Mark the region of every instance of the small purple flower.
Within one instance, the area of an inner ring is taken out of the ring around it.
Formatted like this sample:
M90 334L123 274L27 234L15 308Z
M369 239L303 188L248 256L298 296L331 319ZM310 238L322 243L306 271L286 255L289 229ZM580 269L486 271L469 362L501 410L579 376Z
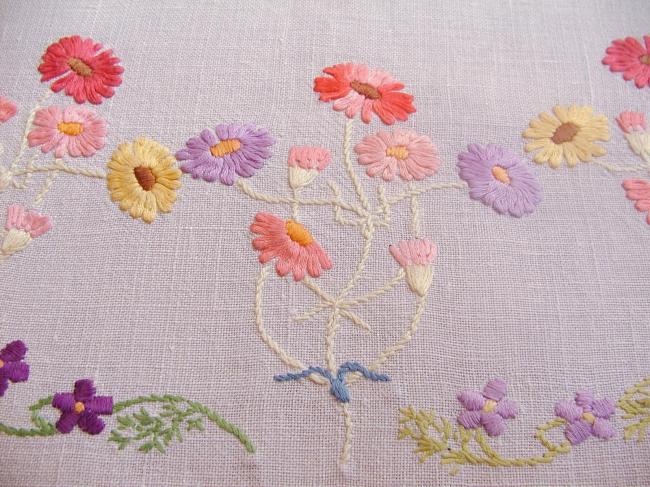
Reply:
M13 383L27 381L29 374L29 365L22 361L26 356L27 348L23 341L18 340L8 343L0 352L0 397L4 395L5 391L8 389L9 381Z
M504 419L510 419L515 418L518 413L518 408L515 402L504 398L506 394L507 386L506 382L500 379L494 379L487 383L482 392L470 391L462 391L457 395L457 399L466 409L466 411L461 412L457 419L458 423L468 429L474 429L483 426L488 435L493 436L497 436L501 434L505 431L505 423Z
M219 124L214 131L207 129L203 130L199 136L190 138L186 143L186 148L178 151L176 155L176 159L185 161L181 167L182 172L191 173L194 178L201 178L212 183L218 179L224 184L233 185L235 178L235 173L242 177L250 177L264 165L265 160L269 158L271 154L269 148L275 141L264 128L259 128L250 123L246 124Z
M113 408L113 400L111 396L95 396L96 391L92 380L88 379L82 379L75 382L74 393L58 393L53 396L52 406L62 411L62 414L56 424L56 429L62 433L70 433L76 424L84 432L94 435L101 433L105 425L103 420L97 415L108 415L112 414Z
M507 214L517 217L532 213L540 202L542 189L540 185L525 163L517 156L506 149L490 144L483 146L476 144L469 144L468 151L458 155L459 176L468 183L470 189L469 193L471 198L480 201L501 214Z
M561 418L566 420L568 424L565 429L565 436L573 446L581 443L592 435L602 439L609 439L615 435L615 430L609 420L615 412L615 405L613 401L609 399L594 399L593 393L585 391L581 391L576 393L574 402L566 400L558 402L555 407L555 414Z

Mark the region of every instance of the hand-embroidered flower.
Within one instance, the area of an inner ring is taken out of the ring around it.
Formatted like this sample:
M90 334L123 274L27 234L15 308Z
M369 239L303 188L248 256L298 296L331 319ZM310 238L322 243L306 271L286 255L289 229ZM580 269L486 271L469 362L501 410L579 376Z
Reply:
M17 112L17 105L12 101L0 95L0 123L4 123L14 116Z
M646 119L644 113L634 112L621 112L616 120L624 135L632 151L637 155L645 160L650 161L650 132L646 131Z
M330 164L331 158L331 154L327 149L320 147L299 147L295 146L290 149L288 161L289 171L289 186L294 189L299 189L308 185Z
M469 194L472 199L480 201L501 214L508 214L517 217L532 213L541 200L542 188L524 162L517 156L506 149L490 144L483 146L476 144L470 144L467 152L459 153L458 158L459 176L469 184Z
M574 402L566 400L560 401L555 405L555 414L561 418L566 420L568 424L565 429L565 436L573 446L581 443L592 435L602 439L609 439L615 435L615 429L608 420L612 417L615 412L615 403L609 399L594 399L593 393L583 391L576 393Z
M293 220L283 220L269 213L260 212L256 214L254 222L250 227L251 232L261 235L252 241L253 247L260 252L259 257L260 263L265 264L277 257L276 268L277 275L285 276L291 272L295 281L301 281L307 273L312 277L319 277L323 269L330 269L332 264L329 258L307 229L301 224Z
M405 181L421 180L436 173L440 165L437 149L428 136L418 134L414 131L398 129L393 132L380 131L376 134L365 137L353 148L358 155L358 163L367 167L366 172L371 177L380 176L386 181L392 181L397 174Z
M121 211L127 211L135 219L141 218L144 222L149 223L153 222L158 212L169 213L176 198L176 191L180 186L181 171L174 166L175 161L167 148L152 140L144 138L138 138L132 143L121 143L114 152L108 164L107 184L113 201L119 202Z
M29 365L23 361L27 351L27 346L20 340L8 343L0 352L0 397L3 396L7 389L10 381L14 383L27 381L29 376Z
M650 181L641 179L628 179L623 181L622 185L626 192L626 197L635 202L635 208L641 212L648 212L646 220L650 226Z
M176 159L186 161L181 165L182 172L191 173L194 178L201 178L210 182L220 180L223 184L232 185L236 174L242 177L251 177L256 171L262 167L271 154L269 148L275 141L264 128L259 128L252 124L234 124L221 124L217 126L214 132L208 129L203 130L199 136L191 138L186 142L186 148L178 151L176 155Z
M540 149L532 159L537 163L547 163L553 168L558 168L564 159L571 168L581 161L586 162L591 160L593 156L603 156L607 150L593 142L600 141L607 141L610 137L607 117L603 115L594 115L591 106L580 106L572 105L568 107L558 105L553 108L554 116L546 112L541 114L538 118L531 120L529 128L523 132L523 137L534 140L525 145L526 152L530 152Z
M92 380L88 379L82 379L75 382L73 393L58 393L54 395L52 402L52 406L60 410L62 413L55 426L58 431L62 433L70 433L74 427L78 425L81 430L92 435L98 434L102 432L105 425L103 420L97 415L108 415L112 414L113 408L113 400L111 396L96 396L96 390Z
M623 76L626 81L634 79L637 88L642 88L650 84L650 35L644 35L645 47L640 44L637 39L628 36L625 40L619 39L613 41L611 46L606 49L607 55L602 59L603 64L609 65L612 72L623 72Z
M62 158L66 153L73 157L90 157L104 146L104 138L107 132L105 120L101 119L94 111L76 106L69 106L64 109L56 106L51 106L37 111L33 123L35 127L28 135L29 147L40 146L44 154L54 149L55 158Z
M0 248L0 254L7 256L23 250L33 239L45 233L53 227L49 217L41 214L34 210L28 211L21 205L15 204L7 207L7 217L5 225L6 233Z
M112 50L110 49L99 52L103 47L101 43L96 43L91 39L82 39L79 35L64 37L49 46L43 56L43 63L37 68L42 74L41 81L47 81L65 74L51 85L52 91L58 92L65 88L66 95L73 97L77 103L83 103L87 100L94 104L102 103L102 97L108 98L114 95L114 88L121 84L121 75L123 68L118 64L120 60L112 55Z
M348 63L335 65L322 70L330 76L317 77L314 81L314 91L320 93L320 100L326 102L334 100L333 108L338 111L344 111L348 118L354 118L360 110L363 122L370 123L373 111L387 126L393 124L396 120L403 121L407 120L409 115L417 111L412 103L413 95L399 92L405 87L402 83L396 82L390 74L380 70L371 70L366 65Z
M505 398L507 387L506 382L500 379L494 379L486 384L481 394L480 392L466 390L459 393L457 399L467 409L458 415L458 423L468 429L474 429L482 426L490 436L497 436L501 434L505 431L505 419L512 419L516 417L518 413L518 408L515 402Z
M431 263L434 261L437 255L437 245L426 239L414 239L412 240L403 240L393 245L389 245L389 251L395 259L403 268L405 272L407 284L412 291L420 296L424 296L428 291L431 285L433 277L433 271Z

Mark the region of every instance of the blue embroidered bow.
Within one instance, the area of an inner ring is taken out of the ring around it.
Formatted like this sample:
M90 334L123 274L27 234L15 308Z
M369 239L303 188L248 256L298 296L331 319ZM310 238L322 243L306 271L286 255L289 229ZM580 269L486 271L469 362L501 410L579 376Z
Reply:
M318 366L312 366L305 370L298 373L289 373L282 375L277 375L272 378L279 382L298 380L305 378L314 373L318 374L329 380L331 385L330 392L338 401L346 403L350 401L350 394L347 386L344 381L345 374L353 372L358 372L370 380L383 382L390 381L389 376L372 372L359 363L350 361L340 366L335 377L330 371Z

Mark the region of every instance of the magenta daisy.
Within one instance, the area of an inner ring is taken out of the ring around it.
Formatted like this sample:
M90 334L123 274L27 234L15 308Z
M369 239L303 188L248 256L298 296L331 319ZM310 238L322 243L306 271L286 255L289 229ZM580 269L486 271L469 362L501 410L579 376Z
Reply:
M182 171L190 174L195 178L201 178L212 183L218 179L224 184L233 185L236 174L242 177L251 177L256 171L262 167L271 154L269 147L273 145L275 140L266 129L257 127L251 123L245 124L233 123L218 125L214 131L207 129L203 130L199 136L190 138L186 143L186 148L180 150L175 154L178 160L185 161L181 166Z
M56 424L56 429L61 433L70 433L77 424L81 430L92 435L100 434L103 430L105 425L103 420L97 416L102 415L110 415L113 411L113 400L111 396L96 396L96 390L92 380L88 379L80 379L75 382L73 393L57 393L53 395L52 406L60 410L62 414Z
M602 60L603 64L609 65L612 72L623 72L623 77L626 81L630 80L634 80L636 87L641 88L650 85L650 35L645 35L644 38L645 47L636 39L632 37L628 37L624 40L620 39L613 41L611 46L606 49L607 56Z

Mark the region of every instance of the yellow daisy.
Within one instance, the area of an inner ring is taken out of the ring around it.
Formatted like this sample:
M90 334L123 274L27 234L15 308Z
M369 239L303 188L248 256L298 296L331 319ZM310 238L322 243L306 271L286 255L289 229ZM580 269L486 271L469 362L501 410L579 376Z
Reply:
M564 159L571 168L580 161L590 161L593 156L603 156L607 150L593 142L598 141L607 141L610 137L607 117L603 115L594 115L592 107L572 105L568 107L558 105L553 108L554 116L546 112L540 114L538 118L531 120L528 128L523 133L523 137L533 140L525 145L526 153L541 149L532 159L537 163L547 163L553 168L558 168Z
M138 138L132 143L121 143L113 153L108 165L107 181L112 201L118 202L121 210L128 211L133 219L141 218L146 223L152 223L157 215L157 211L169 213L176 198L176 191L180 186L181 171L174 166L176 160L170 154L167 148L152 140L144 138Z

